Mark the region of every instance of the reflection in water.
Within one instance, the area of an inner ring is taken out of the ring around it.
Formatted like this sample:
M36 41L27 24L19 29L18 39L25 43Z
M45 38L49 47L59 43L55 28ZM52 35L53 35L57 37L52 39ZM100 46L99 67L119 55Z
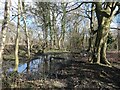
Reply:
M66 58L61 58L60 54L58 55L44 55L38 57L40 58L33 60L32 60L29 62L22 64L19 65L18 69L18 73L22 73L31 74L35 77L37 74L37 77L41 77L40 76L44 78L46 78L49 74L51 78L52 73L53 74L56 74L57 72L56 68L57 70L57 66L59 70L59 66L62 66L59 64L65 60L65 59ZM10 68L8 72L14 71L13 70L13 68ZM29 72L30 73L27 72L28 70ZM63 55L61 56L63 57ZM60 65L57 65L58 64Z
M25 64L20 64L18 68L18 72L21 73L23 72L23 69L24 71L27 66L26 62ZM13 68L9 68L8 72L12 72L14 69Z
M41 57L38 59L33 60L28 63L20 64L18 68L18 73L22 73L25 69L25 72L27 68L27 64L29 64L30 67L27 69L31 69L28 71L32 72L36 71L38 68L38 67L42 62L42 58ZM15 69L11 68L8 68L10 69L7 71L11 72Z
M23 72L23 69L24 71L27 66L26 62L25 64L21 65L19 65L18 72L21 73Z

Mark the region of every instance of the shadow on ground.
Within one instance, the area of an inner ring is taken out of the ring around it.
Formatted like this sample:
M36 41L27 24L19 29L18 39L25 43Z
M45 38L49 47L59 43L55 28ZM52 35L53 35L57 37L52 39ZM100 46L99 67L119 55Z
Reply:
M120 88L120 78L119 80L120 76L120 69L119 69L115 67L110 67L94 64L87 63L82 61L76 61L70 60L72 61L67 62L67 64L63 64L61 68L59 70L57 76L58 80L63 80L66 84L67 86L64 88L68 88L70 89L75 88L79 89L77 88L99 88L103 89L105 88L116 89Z
M63 58L58 57L54 57L54 59L59 60L57 59L62 59L62 62L58 62L59 68L56 63L54 66L55 71L52 71L51 74L46 75L48 76L44 76L47 78L41 79L42 76L39 75L39 72L36 73L32 75L24 75L28 78L24 78L22 75L18 77L20 78L14 78L15 77L13 74L13 77L15 81L17 83L13 83L14 85L16 84L17 88L24 88L28 87L33 89L30 90L34 90L34 88L38 88L43 89L43 88L47 90L50 89L60 89L64 90L65 89L72 90L76 89L78 90L86 88L91 90L95 89L108 89L113 90L120 89L120 69L118 65L118 67L116 66L114 67L113 65L112 67L104 66L96 64L92 64L88 63L87 62L84 57L75 58L79 56L76 56L74 57L70 55L68 60L64 60ZM10 87L12 86L10 81L10 84L9 82ZM8 82L10 80L4 80ZM6 87L9 85L5 85ZM8 76L6 77L9 79Z

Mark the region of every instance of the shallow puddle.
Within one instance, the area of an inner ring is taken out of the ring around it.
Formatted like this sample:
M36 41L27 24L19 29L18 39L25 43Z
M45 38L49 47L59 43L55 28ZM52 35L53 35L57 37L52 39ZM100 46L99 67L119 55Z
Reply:
M26 71L27 65L28 64L29 64L29 71L34 72L32 71L37 71L38 69L42 64L44 60L44 57L40 56L39 57L38 59L31 60L29 63L20 63L18 69L18 73L22 73ZM8 72L12 72L14 69L15 68L11 67L8 69Z
M29 66L29 70L31 73L35 72L39 72L43 73L47 72L48 73L54 69L55 69L55 63L62 62L66 59L64 58L68 59L68 58L65 54L62 58L60 54L58 55L46 55L40 56L36 59L32 60L28 63L20 63L18 69L18 73L25 73L27 71L27 67ZM14 69L14 68L12 65L10 68L10 65L7 71L8 73L13 71Z

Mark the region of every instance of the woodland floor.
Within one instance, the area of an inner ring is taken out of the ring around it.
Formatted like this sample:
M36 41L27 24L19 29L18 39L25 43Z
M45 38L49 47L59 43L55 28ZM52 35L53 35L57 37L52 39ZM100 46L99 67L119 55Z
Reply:
M113 67L103 66L104 65L91 64L87 62L87 57L82 57L76 54L72 54L71 59L64 63L60 63L62 64L58 71L57 72L57 76L53 75L52 75L45 79L39 79L35 78L32 80L24 80L20 79L20 80L16 80L16 82L18 81L18 87L16 88L25 88L29 87L29 90L39 90L43 89L47 90L51 89L52 90L57 89L66 90L64 89L71 90L78 90L85 89L94 90L98 89L107 90L120 90L120 58L118 56L118 52L114 51L109 51L111 52L107 52L107 57L110 62L111 62L112 66ZM3 89L5 89L4 87Z

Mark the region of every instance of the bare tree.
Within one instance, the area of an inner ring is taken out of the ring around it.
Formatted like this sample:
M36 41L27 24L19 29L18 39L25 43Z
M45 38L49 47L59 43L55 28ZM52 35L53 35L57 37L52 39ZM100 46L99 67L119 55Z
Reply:
M62 6L63 13L61 21L61 34L59 42L59 45L62 49L64 46L64 42L65 36L66 26L65 28L66 22L65 18L66 20L66 9L67 3L61 3L61 8Z
M26 38L27 50L28 62L29 62L30 58L30 46L29 33L27 27L26 19L25 12L25 7L24 0L22 0L22 13L24 25L25 34ZM29 63L27 65L27 72L29 69Z
M2 61L2 54L4 49L6 38L6 34L8 27L9 19L9 15L10 1L8 0L6 0L5 3L4 15L4 19L2 25L1 33L0 46L0 63L2 63L1 59Z
M95 10L97 18L98 24L97 34L94 49L94 53L96 54L96 58L93 57L93 62L95 62L99 64L101 63L105 64L110 65L110 64L106 57L107 40L107 37L110 29L110 25L112 20L116 13L116 10L115 10L117 6L118 2L103 2L105 3L99 2L95 2L95 6L96 6Z
M18 17L17 28L17 32L15 42L15 66L14 71L18 71L19 59L18 53L19 47L19 40L20 26L20 0L18 0Z

